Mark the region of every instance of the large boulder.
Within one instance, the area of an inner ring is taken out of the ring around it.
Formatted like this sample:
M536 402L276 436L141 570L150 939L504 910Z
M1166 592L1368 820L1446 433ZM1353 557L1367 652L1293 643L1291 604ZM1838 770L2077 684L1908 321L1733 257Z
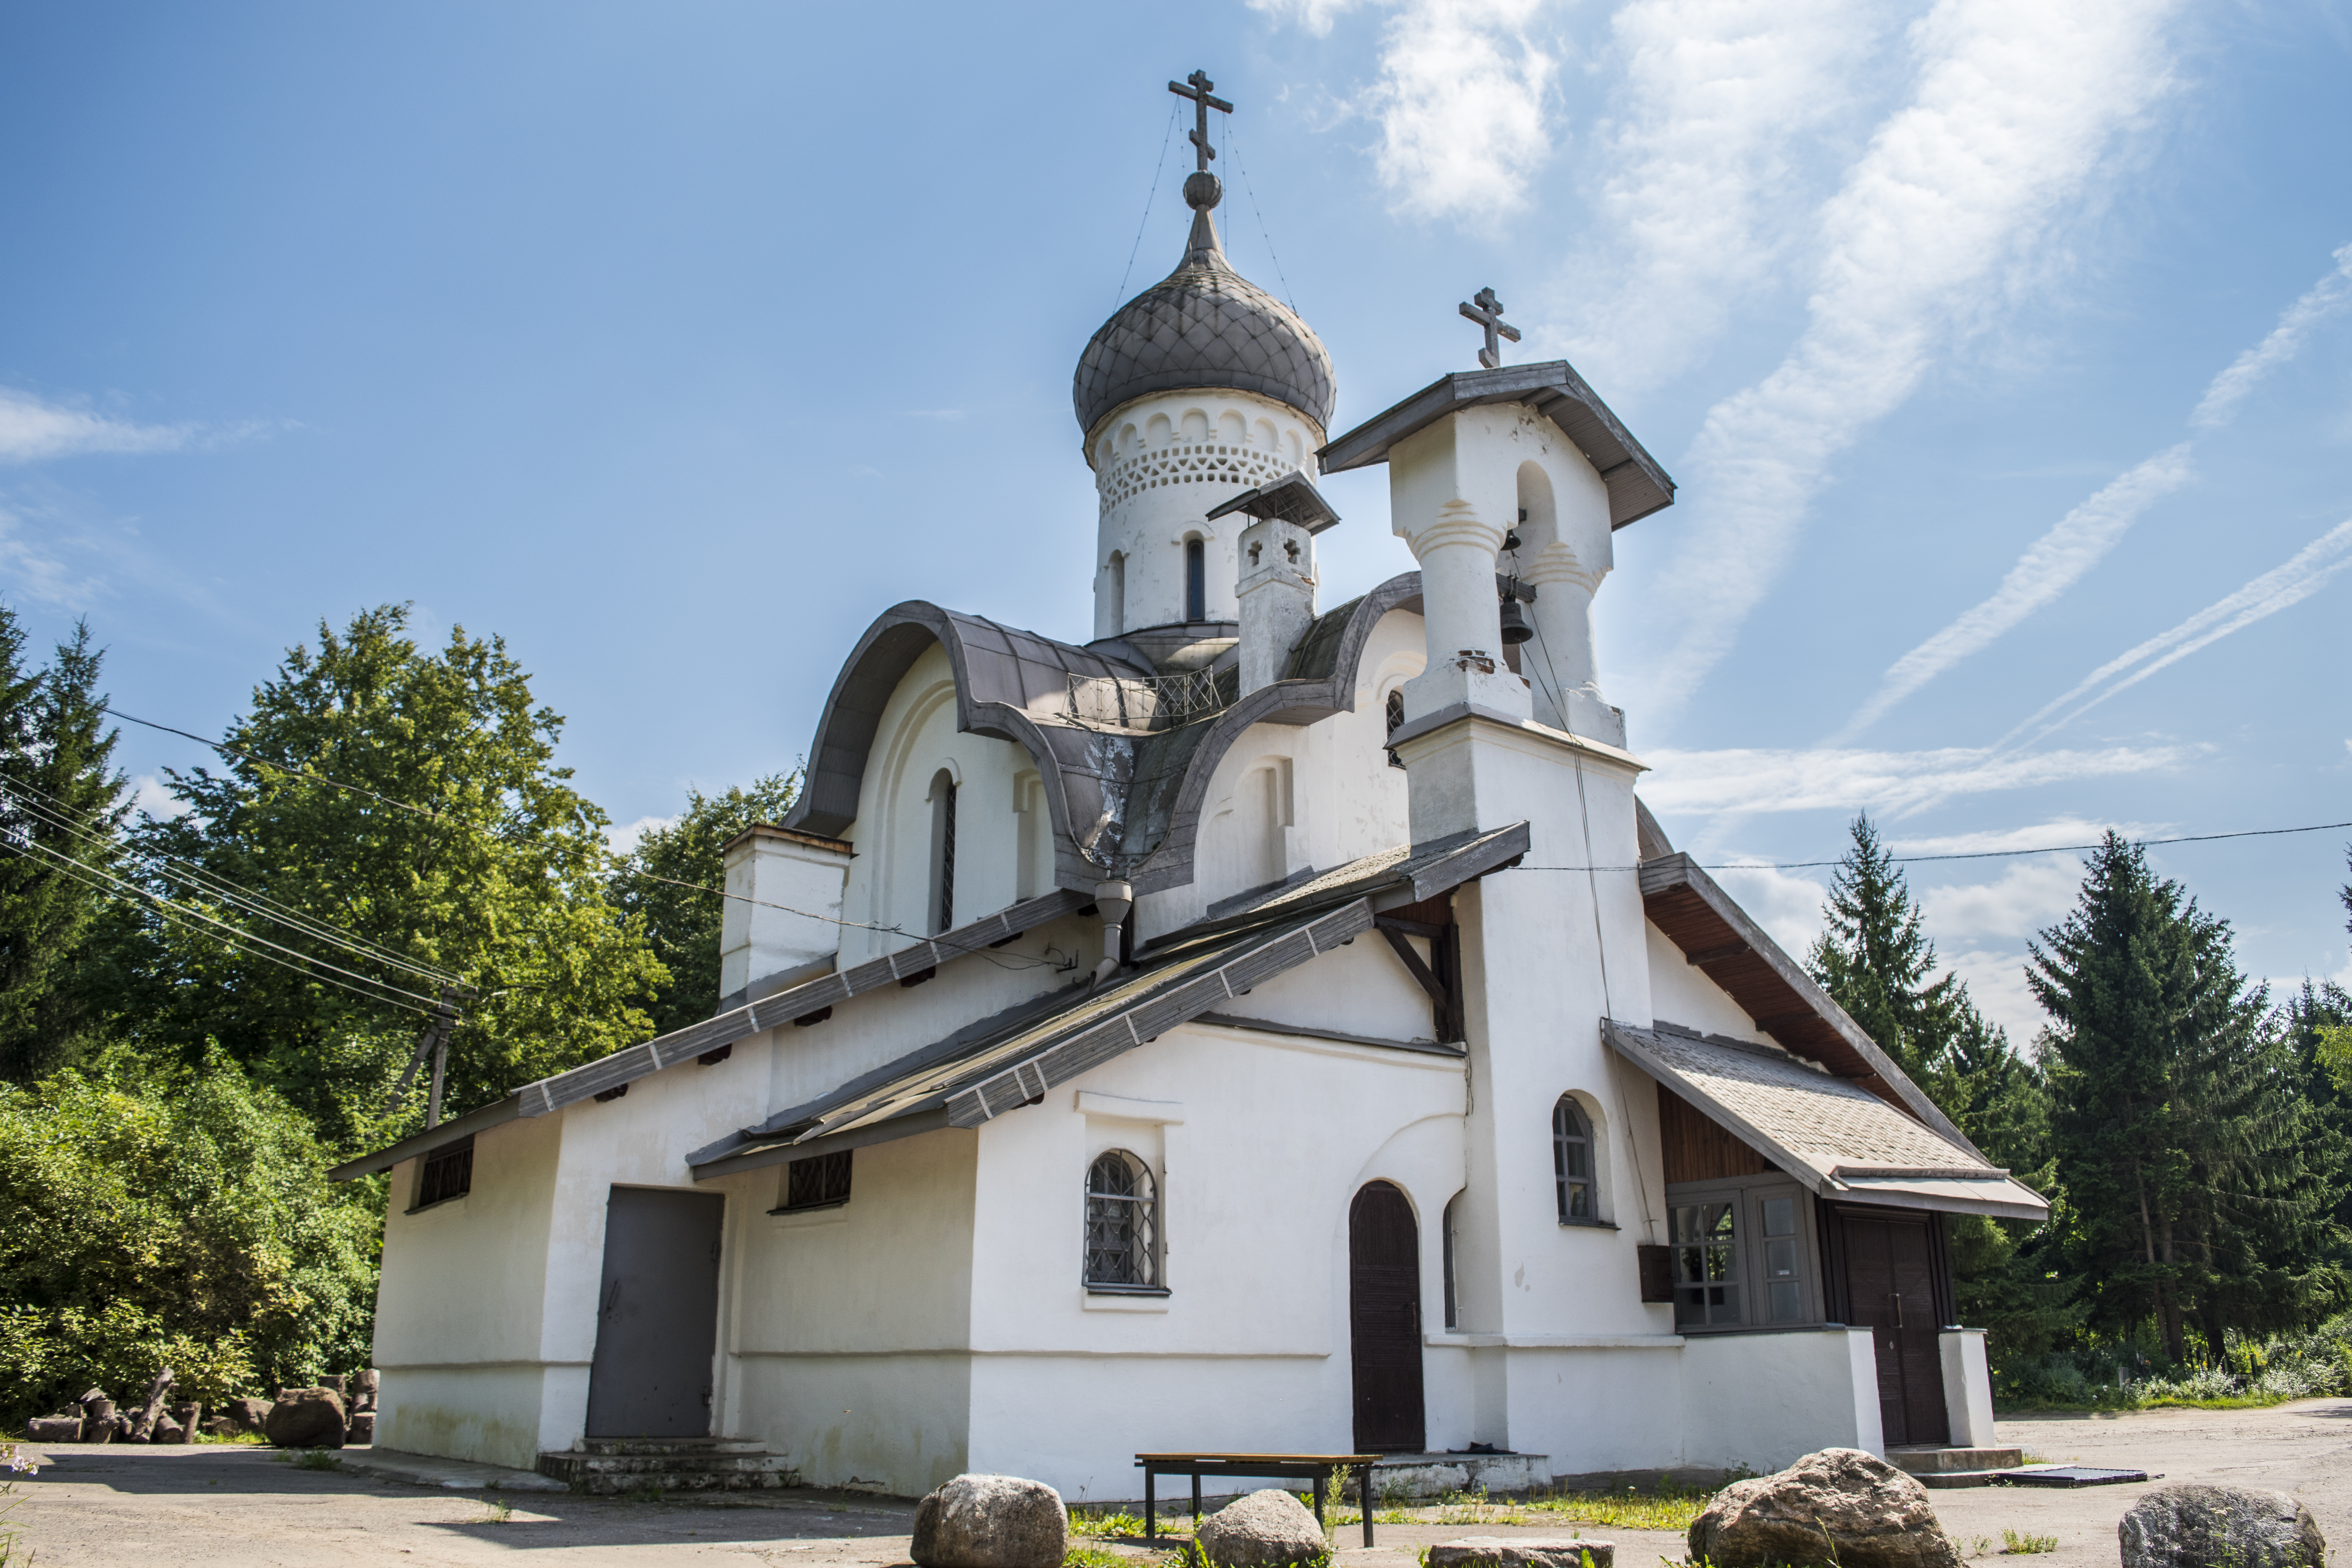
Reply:
M342 1447L346 1426L346 1415L341 1397L330 1388L317 1387L281 1389L263 1422L262 1429L268 1441L281 1448Z
M2137 1500L2118 1524L2123 1568L2207 1568L2215 1563L2234 1568L2320 1568L2326 1559L2325 1541L2312 1513L2294 1497L2276 1491L2219 1485L2177 1484L2154 1489Z
M1068 1549L1068 1515L1058 1492L1045 1483L1007 1476L967 1474L956 1478L920 1500L909 1554L919 1568L1060 1568Z
M1289 1492L1269 1488L1237 1499L1199 1524L1195 1539L1201 1557L1217 1568L1262 1568L1310 1562L1326 1556L1330 1549L1316 1515Z
M1582 1539L1510 1539L1474 1536L1433 1545L1428 1551L1425 1568L1582 1568L1589 1562L1591 1568L1613 1568L1614 1542Z
M1834 1562L1842 1568L1958 1568L1960 1559L1937 1521L1921 1483L1872 1454L1853 1448L1828 1448L1805 1456L1780 1473L1735 1483L1721 1491L1688 1530L1690 1558L1721 1568L1758 1568L1773 1563Z

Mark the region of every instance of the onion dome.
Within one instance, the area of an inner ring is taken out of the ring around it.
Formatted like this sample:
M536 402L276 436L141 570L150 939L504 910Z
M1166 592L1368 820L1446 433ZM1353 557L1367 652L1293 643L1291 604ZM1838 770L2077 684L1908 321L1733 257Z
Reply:
M1183 194L1195 213L1187 254L1172 273L1121 307L1093 336L1080 358L1074 380L1074 404L1079 425L1090 436L1102 417L1131 399L1159 391L1221 387L1254 393L1290 405L1325 429L1336 398L1336 382L1329 355L1310 328L1290 309L1235 272L1223 252L1211 214L1223 192L1217 177L1202 170L1187 178Z

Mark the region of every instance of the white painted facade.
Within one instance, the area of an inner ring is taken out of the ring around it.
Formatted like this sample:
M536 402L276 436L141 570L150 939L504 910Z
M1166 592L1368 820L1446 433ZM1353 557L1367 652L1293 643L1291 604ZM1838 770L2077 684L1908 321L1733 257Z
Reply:
M1026 1001L1080 984L1105 955L1101 921L1076 910L797 1021L778 1016L708 1066L688 1058L628 1081L625 1093L483 1126L466 1195L415 1210L421 1159L394 1165L376 1342L385 1447L522 1467L586 1437L608 1194L622 1185L725 1196L709 1429L763 1440L811 1482L917 1494L965 1469L1035 1476L1076 1500L1134 1497L1139 1450L1345 1451L1354 1447L1349 1204L1376 1181L1402 1191L1417 1226L1424 1447L1435 1453L1479 1443L1545 1457L1551 1475L1778 1464L1822 1445L1885 1446L1870 1333L1814 1320L1772 1331L1679 1332L1673 1304L1643 1301L1638 1248L1671 1239L1659 1082L1602 1043L1601 1020L1671 1023L1776 1051L1771 1037L1645 912L1634 788L1643 769L1591 665L1591 604L1612 563L1610 491L1591 458L1530 404L1503 401L1443 413L1391 447L1391 523L1421 563L1420 591L1374 619L1346 664L1348 707L1246 724L1202 756L1189 878L1137 895L1129 941L1140 949L1216 917L1244 895L1402 848L1526 823L1525 864L1454 887L1463 1040L1440 1043L1430 995L1383 937L1368 931L989 1120L856 1144L845 1204L785 1213L786 1161L700 1178L688 1156ZM938 639L903 664L872 727L849 820L835 830L750 835L730 854L729 990L850 970L947 929L1091 879L1056 870L1056 767L1024 741L961 726L958 666ZM1324 431L1273 398L1211 386L1132 399L1087 435L1102 499L1094 627L1099 640L1198 619L1242 623L1243 698L1281 682L1300 622L1244 614L1244 536L1280 544L1281 530L1204 513L1234 493L1315 466ZM1083 1272L1089 1165L1110 1150L1134 1156L1156 1187L1158 1295L1088 1289ZM1990 1427L1980 1338L1948 1333L1940 1354L1955 1441ZM1595 1158L1589 1215L1563 1221L1553 1119L1565 1096L1582 1112ZM1515 675L1498 636L1497 570L1538 587ZM1184 543L1200 538L1209 564L1206 617L1185 616ZM941 910L940 813L953 790L952 910ZM1312 595L1313 551L1286 563ZM1402 938L1432 968L1432 939Z

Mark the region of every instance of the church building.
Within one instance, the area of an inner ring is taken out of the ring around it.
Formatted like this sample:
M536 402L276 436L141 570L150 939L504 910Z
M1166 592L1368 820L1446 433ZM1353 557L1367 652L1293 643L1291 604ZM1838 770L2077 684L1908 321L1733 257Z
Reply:
M1505 1454L1492 1485L1691 1466L1769 1469L1816 1447L1991 1444L1983 1336L1956 1321L1944 1216L2045 1215L1664 830L1637 798L1644 764L1594 665L1591 619L1620 528L1672 526L1673 480L1568 363L1501 363L1508 329L1490 291L1462 310L1486 329L1480 370L1448 373L1336 433L1334 361L1300 316L1235 272L1219 243L1207 79L1195 72L1192 234L1176 269L1117 310L1077 359L1075 424L1098 496L1091 639L1070 643L925 601L885 608L846 656L822 710L797 807L727 847L722 1003L711 1019L550 1079L341 1168L391 1175L375 1342L383 1447L567 1473L568 1456L702 1438L714 1460L913 1496L964 1470L1039 1478L1072 1500L1138 1497L1139 1452ZM1420 567L1346 605L1318 600L1318 557L1349 539L1316 480L1374 465L1389 473L1390 522Z

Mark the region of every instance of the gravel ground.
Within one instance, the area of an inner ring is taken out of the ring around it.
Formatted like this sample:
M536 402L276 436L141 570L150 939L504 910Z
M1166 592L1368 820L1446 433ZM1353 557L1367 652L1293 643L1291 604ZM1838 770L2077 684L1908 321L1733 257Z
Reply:
M127 1562L300 1568L413 1558L416 1564L482 1565L518 1552L559 1552L562 1568L693 1563L825 1568L905 1563L913 1505L891 1499L802 1490L654 1503L546 1494L456 1493L292 1466L265 1449L218 1446L142 1447L58 1448L37 1479L19 1483L21 1504L11 1516L41 1568L116 1568ZM2000 1423L2000 1438L2046 1460L2146 1469L2168 1480L2207 1480L2273 1488L2302 1497L2338 1551L2352 1543L2352 1400L2325 1400L2246 1412L2157 1411L2117 1416L2021 1417ZM2000 1555L2002 1530L2058 1538L2055 1550L2032 1558L2034 1568L2110 1568L2118 1562L2116 1524L2148 1484L2064 1490L2006 1488L1936 1491L1933 1505L1965 1556ZM1578 1533L1616 1542L1622 1568L1682 1560L1679 1534L1573 1525L1547 1516L1537 1525L1384 1523L1368 1552L1353 1527L1339 1531L1334 1568L1401 1568L1422 1546L1469 1533L1550 1537Z

